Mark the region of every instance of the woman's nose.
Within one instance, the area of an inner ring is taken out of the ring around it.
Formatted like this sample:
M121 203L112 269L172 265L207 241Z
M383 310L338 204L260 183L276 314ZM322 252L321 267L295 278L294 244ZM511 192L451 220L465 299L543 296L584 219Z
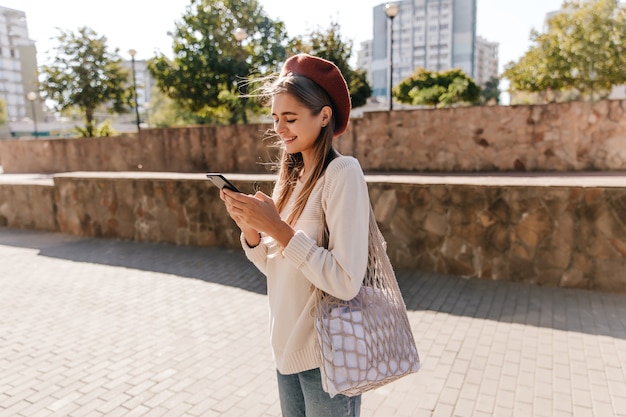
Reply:
M285 131L286 129L286 125L284 121L278 121L274 123L276 133L280 133Z

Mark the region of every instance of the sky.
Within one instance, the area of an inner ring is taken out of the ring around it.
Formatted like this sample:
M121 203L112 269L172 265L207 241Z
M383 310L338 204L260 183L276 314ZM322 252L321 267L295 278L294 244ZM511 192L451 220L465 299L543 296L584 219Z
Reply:
M169 0L165 1L137 0L0 0L0 6L25 11L30 36L37 44L39 66L46 63L46 52L55 44L50 39L59 35L60 29L74 31L83 26L87 26L108 38L108 46L119 49L120 56L129 60L128 50L133 49L137 51L136 59L150 59L157 50L167 55L171 54L171 40L166 33L174 29L174 23L183 15L190 0ZM331 21L338 22L344 40L353 40L353 56L355 57L361 42L372 38L373 7L385 2L378 0L318 0L302 2L279 0L258 0L270 18L283 20L289 36L302 35L316 29L326 29ZM529 36L532 29L542 30L546 13L559 9L564 0L477 0L477 34L491 42L499 43L499 73L509 61L517 61L531 46Z

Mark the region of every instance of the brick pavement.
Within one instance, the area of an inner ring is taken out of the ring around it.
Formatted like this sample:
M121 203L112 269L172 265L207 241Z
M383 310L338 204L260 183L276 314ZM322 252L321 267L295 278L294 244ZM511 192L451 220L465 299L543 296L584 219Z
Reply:
M268 417L280 415L269 343L265 286L262 276L237 251L81 238L75 236L0 228L0 417L96 416L145 417L227 416ZM434 416L593 417L626 416L626 295L562 289L399 271L398 275L424 367L419 372L364 396L361 416Z

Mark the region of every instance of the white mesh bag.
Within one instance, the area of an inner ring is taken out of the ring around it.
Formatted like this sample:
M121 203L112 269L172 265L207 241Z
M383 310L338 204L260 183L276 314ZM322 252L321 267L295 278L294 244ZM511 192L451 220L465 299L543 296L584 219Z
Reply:
M342 300L318 290L316 307L315 324L319 348L322 358L321 374L323 388L332 397L338 394L354 396L383 385L419 370L420 361L404 303L394 272L386 252L386 245L370 206L370 212L367 272L358 295L353 299L348 301ZM323 227L322 245L328 246L328 231L323 218Z

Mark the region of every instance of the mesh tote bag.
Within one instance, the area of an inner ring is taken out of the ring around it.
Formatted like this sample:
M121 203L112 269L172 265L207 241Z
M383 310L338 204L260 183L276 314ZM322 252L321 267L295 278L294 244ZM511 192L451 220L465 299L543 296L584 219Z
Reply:
M321 374L323 388L332 397L338 394L354 396L388 383L419 370L420 361L408 318L406 308L393 269L386 252L386 244L377 224L373 211L370 205L368 256L367 271L358 295L354 299L347 301L339 299L317 289L315 324L319 348L322 358ZM328 242L328 229L323 215L321 243L327 248Z

